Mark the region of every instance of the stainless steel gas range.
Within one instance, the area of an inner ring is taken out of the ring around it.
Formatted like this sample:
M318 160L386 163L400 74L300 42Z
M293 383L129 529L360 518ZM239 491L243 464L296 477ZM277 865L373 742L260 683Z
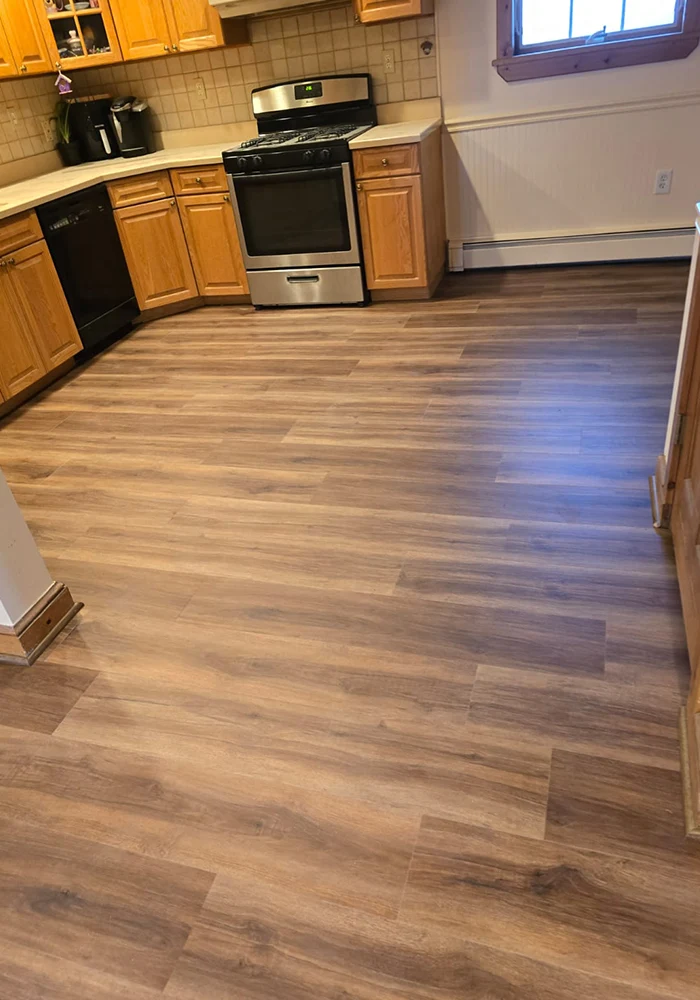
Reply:
M365 303L366 296L349 141L377 123L370 74L354 74L312 80L294 81L253 91L253 107L260 135L222 154L253 303L258 306L297 306Z

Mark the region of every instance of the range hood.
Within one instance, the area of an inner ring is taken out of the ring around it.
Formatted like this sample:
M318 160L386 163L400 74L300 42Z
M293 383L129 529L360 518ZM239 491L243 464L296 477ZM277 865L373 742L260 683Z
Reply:
M273 12L277 11L282 13L294 8L305 6L318 5L319 0L209 0L210 4L218 11L222 18L232 18Z

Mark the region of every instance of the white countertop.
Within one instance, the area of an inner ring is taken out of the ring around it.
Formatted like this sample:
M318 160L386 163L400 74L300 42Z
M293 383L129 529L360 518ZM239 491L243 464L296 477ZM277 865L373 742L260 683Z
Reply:
M102 161L66 168L0 188L0 220L93 185L124 177L164 169L211 164L221 162L223 149L237 147L241 138L225 142L168 149L140 157ZM442 118L432 118L376 126L350 142L350 148L356 149L395 144L419 142L442 124Z
M0 219L5 218L98 183L157 170L188 166L206 165L221 162L225 144L219 143L212 145L202 145L164 150L140 157L114 159L65 168L8 186L0 189ZM230 147L236 146L240 140L228 143Z
M435 130L442 126L442 118L432 118L410 121L405 121L389 124L379 125L351 140L349 144L351 149L359 149L390 145L420 142Z

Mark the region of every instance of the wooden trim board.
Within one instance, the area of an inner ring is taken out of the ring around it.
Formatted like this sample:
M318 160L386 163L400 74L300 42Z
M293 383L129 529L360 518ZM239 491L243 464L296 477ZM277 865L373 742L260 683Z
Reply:
M68 623L84 606L81 602L75 602L69 589L64 584L56 583L14 627L0 626L0 661L15 664L31 665Z

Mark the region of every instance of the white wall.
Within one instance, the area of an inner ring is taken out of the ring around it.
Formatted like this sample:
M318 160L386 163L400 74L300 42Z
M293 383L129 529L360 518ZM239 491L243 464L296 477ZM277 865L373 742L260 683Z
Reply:
M496 53L496 0L439 0L437 29L442 99L448 130L446 158L449 239L468 242L633 232L693 226L696 202L700 200L700 48L685 60L507 84L490 64ZM666 197L651 194L657 169L675 169L672 193Z

